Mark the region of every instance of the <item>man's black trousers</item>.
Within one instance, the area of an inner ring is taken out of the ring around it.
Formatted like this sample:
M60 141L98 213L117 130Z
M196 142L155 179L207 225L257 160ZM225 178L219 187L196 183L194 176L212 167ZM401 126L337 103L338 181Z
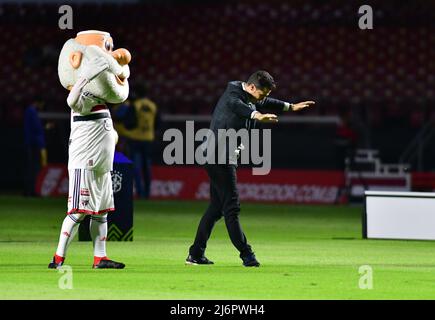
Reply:
M210 181L210 203L199 224L194 243L190 248L190 254L195 257L203 257L209 237L216 222L223 216L224 216L227 229L233 245L240 251L240 257L250 255L252 251L242 230L239 220L240 207L239 196L237 187L236 166L232 165L205 165Z

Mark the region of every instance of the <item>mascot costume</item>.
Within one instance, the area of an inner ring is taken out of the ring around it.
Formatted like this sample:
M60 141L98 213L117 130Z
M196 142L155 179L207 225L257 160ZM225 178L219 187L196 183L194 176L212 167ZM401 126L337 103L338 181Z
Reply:
M109 211L114 211L114 203L112 187L111 171L113 167L114 154L118 136L114 129L109 110L106 103L121 103L127 99L129 92L128 80L130 73L128 65L131 59L129 51L123 48L114 50L113 40L108 32L90 30L77 33L76 37L67 41L62 48L58 63L58 74L62 86L70 92L67 98L67 103L71 110L71 132L69 142L69 159L68 163L69 181L69 190L67 215L63 222L59 239L58 247L52 261L48 267L57 269L63 265L68 247L85 215L90 215L90 233L93 241L94 255L93 268L107 268L122 269L126 265L109 259L106 254L107 224L107 216Z

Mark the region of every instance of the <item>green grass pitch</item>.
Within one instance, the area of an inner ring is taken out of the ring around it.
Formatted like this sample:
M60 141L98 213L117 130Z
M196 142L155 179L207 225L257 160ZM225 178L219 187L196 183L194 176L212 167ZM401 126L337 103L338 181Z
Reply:
M217 224L209 242L207 256L215 262L215 266L185 266L184 262L202 213L207 206L205 202L135 201L134 242L108 242L108 254L112 259L122 261L127 265L125 270L92 270L92 243L73 241L65 264L72 267L73 289L60 289L58 283L63 274L56 270L48 270L47 266L55 250L66 203L65 199L28 199L3 195L0 199L0 299L250 299L435 299L435 243L427 241L406 241L364 240L361 236L361 208L345 206L302 206L242 204L241 220L245 232L262 266L254 269L242 267L240 259L227 234L223 220ZM372 266L373 289L359 289L360 278L359 268L362 264Z

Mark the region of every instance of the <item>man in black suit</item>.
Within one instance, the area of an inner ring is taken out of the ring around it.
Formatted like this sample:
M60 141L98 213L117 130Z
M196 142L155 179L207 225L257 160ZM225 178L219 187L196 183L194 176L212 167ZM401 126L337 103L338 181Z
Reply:
M251 247L248 243L239 221L240 206L237 185L236 169L237 165L237 152L240 152L240 148L233 150L226 149L225 162L219 161L215 164L216 156L221 159L222 154L218 154L218 129L232 129L239 130L245 128L249 130L255 127L255 121L266 122L278 122L276 114L261 114L256 108L267 107L281 109L285 111L291 110L296 111L312 105L314 101L309 101L293 104L268 97L271 91L276 88L275 81L267 71L257 71L248 78L247 82L235 81L228 83L226 90L219 100L214 110L210 128L215 136L213 150L214 150L213 161L210 161L211 155L207 155L208 162L205 166L210 180L210 203L199 224L194 242L190 248L186 263L191 265L206 264L214 264L205 257L206 245L215 224L223 215L231 241L240 253L240 257L245 267L257 267L261 264L257 260Z

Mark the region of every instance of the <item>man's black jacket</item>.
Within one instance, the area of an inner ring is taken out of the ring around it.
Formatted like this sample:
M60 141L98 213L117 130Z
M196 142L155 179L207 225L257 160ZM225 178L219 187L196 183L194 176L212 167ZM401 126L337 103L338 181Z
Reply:
M275 108L278 110L283 110L286 102L267 97L261 101L255 103L251 102L250 95L249 93L243 90L242 83L241 81L233 81L228 83L226 90L220 98L214 110L210 126L210 130L214 133L215 138L213 151L217 154L218 136L218 129L233 129L237 131L244 128L248 130L253 129L256 121L251 119L252 112L262 107ZM228 164L234 164L234 154L235 150L228 150L228 145L227 143L226 162ZM218 159L219 158L215 158L217 163Z

